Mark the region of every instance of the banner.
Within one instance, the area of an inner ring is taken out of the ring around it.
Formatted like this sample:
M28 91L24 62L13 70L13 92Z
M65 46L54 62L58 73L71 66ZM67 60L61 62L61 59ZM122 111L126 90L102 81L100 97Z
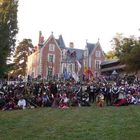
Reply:
M70 72L69 74L66 69L64 72L64 80L69 80L70 76Z
M74 72L73 71L72 76L77 83L79 80L79 79L78 75Z
M79 61L77 60L76 60L78 67L78 72L79 72L82 66L81 65Z
M84 74L85 76L89 77L89 78L93 76L93 74L90 68L85 67Z

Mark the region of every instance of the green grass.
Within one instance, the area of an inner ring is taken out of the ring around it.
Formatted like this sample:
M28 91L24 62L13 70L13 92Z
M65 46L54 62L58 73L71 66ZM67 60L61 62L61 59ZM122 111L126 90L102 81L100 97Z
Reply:
M94 106L89 107L76 107L64 110L48 108L43 108L23 110L9 111L0 111L0 140L140 140L140 106L136 106L114 107L108 107L98 108Z

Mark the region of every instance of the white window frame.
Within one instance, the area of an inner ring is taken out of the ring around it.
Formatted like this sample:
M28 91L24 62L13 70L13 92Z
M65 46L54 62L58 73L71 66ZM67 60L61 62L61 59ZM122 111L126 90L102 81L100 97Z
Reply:
M84 52L84 57L88 57L88 51L87 48Z
M101 56L101 51L96 51L96 57L100 58Z
M49 51L55 51L55 44L51 43L49 45Z
M48 62L52 62L54 63L55 61L55 55L53 54L48 54ZM51 61L50 60L50 56L53 56L53 60Z
M100 70L101 60L95 60L95 68L96 70Z
M47 75L49 76L53 76L53 67L51 66L50 65L47 69ZM49 69L52 69L52 75L49 75Z
M64 48L62 51L62 55L63 59L66 59L66 52L67 52Z

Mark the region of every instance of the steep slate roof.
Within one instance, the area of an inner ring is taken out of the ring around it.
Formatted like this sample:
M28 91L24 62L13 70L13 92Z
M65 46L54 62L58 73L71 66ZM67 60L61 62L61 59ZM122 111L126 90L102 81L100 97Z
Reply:
M71 48L66 47L63 39L62 35L59 35L59 38L57 39L56 40L58 44L60 47L60 49L66 49L68 51L69 49L70 53L71 53L75 51L76 53L76 60L79 60L83 58L84 50L81 49ZM70 62L70 61L74 61L70 58L66 59Z
M89 56L91 54L93 50L96 46L96 44L88 43L86 45L87 50L88 48Z
M62 35L59 35L59 38L57 39L56 40L61 49L62 49L66 48Z
M65 48L70 51L70 53L74 52L75 50L76 54L76 59L79 60L83 58L84 50L80 49L72 48Z
M70 48L65 48L66 50L70 52L70 54L74 52L76 52L76 60L80 61L83 57L84 53L84 50L80 49ZM73 57L74 58L70 57L66 57L66 59L62 61L66 62L64 61L71 62L75 62L75 58Z

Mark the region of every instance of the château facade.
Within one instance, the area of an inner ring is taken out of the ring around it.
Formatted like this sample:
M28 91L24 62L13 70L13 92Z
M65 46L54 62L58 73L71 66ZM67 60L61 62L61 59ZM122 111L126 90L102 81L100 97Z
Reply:
M40 76L45 79L49 77L66 78L68 76L72 76L76 75L79 77L83 75L87 69L91 71L93 75L92 76L96 77L100 75L100 64L105 60L105 56L99 41L97 43L93 44L86 42L86 45L84 50L75 48L74 43L70 41L69 47L66 47L63 38L61 34L57 40L52 33L47 40L44 40L44 36L43 38L41 31L39 34L39 41L38 46L35 47L35 51L29 56L28 55L27 70L27 75L29 75L33 77L34 78L38 78L36 77Z

